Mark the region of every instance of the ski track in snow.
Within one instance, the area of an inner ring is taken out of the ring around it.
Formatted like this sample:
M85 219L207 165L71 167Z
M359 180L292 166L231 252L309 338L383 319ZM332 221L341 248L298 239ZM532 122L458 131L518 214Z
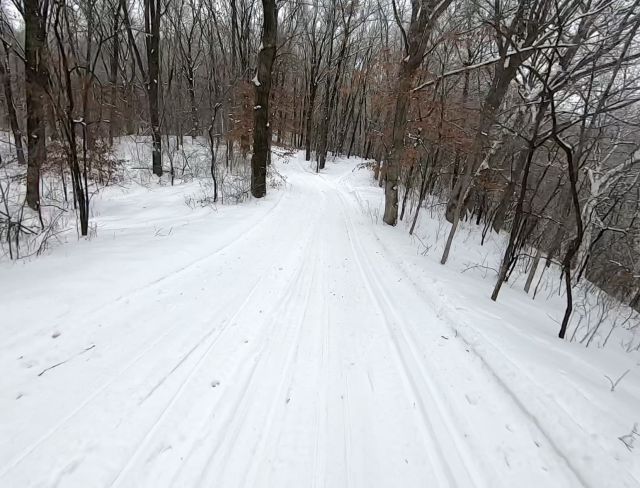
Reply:
M95 315L108 312L108 309L117 306L122 300L129 300L141 293L150 291L149 289L166 281L177 278L181 274L187 272L194 267L205 263L220 253L231 247L240 240L245 238L253 231L268 222L267 216L277 209L284 197L280 196L277 203L256 221L251 221L251 225L243 229L231 241L224 243L212 253L208 253L200 257L166 273L140 287L127 290L126 292L90 310L85 310L81 313ZM29 334L33 334L33 330L28 332L21 334L8 343L9 347L13 345L21 339L28 338ZM58 315L52 320L57 321L63 318L69 318L64 315ZM40 329L37 334L44 333L47 329Z
M484 369L519 411L527 417L539 436L549 443L554 454L569 468L576 483L582 486L591 486L595 487L640 486L633 476L621 471L618 477L611 477L606 474L616 469L606 458L597 445L591 445L592 452L584 449L590 432L572 418L571 412L546 391L545 386L525 369L519 367L517 363L477 327L470 326L468 318L460 315L456 310L468 310L454 304L443 289L427 290L417 282L401 260L396 259L391 249L381 242L375 228L371 228L372 233L386 256L390 258L387 264L395 267L421 294L422 299L427 301L450 330L481 363ZM346 183L343 194L352 195L363 213L367 212L356 190ZM501 320L499 316L491 314L492 318L498 321L513 334L524 336L524 331L505 321ZM568 376L567 380L576 388L576 392L588 403L600 400L600 397L588 398L578 385ZM491 351L489 357L475 349L476 342L482 343L481 348ZM562 354L568 360L574 360L569 352L559 349L557 353ZM600 371L587 362L583 366L591 369L594 375L598 375ZM546 424L550 420L553 428L563 433L559 436ZM517 371L517 375L503 373L505 368L511 371ZM599 408L601 415L607 415L611 413ZM337 179L340 182L347 178L348 173ZM545 422L541 422L537 415L547 417ZM479 310L480 313L487 314L487 310ZM554 412L551 416L556 418L550 418L547 412ZM527 336L526 340L533 340ZM524 385L520 384L524 378Z
M429 408L423 400L418 383L412 374L412 370L420 371L422 381L431 397L434 393L432 385L428 382L428 374L421 370L423 365L415 361L415 353L401 330L395 331L393 323L397 327L401 322L400 315L393 305L384 288L379 282L377 277L365 269L372 269L369 262L365 268L358 256L364 256L360 242L347 211L343 211L347 225L347 231L356 263L372 301L382 316L394 345L397 359L402 368L404 378L410 386L412 396L418 399L423 420L420 427L425 427L425 440L430 442L428 454L438 456L430 461L438 474L438 480L441 485L474 486L478 478L469 475L468 470L473 467L474 461L460 447L459 435L452 423L447 417L443 408L435 395L427 400L435 408ZM450 461L461 470L456 473L451 471ZM454 438L455 448L447 445ZM437 433L437 426L443 427L443 432ZM336 193L342 198L341 192L337 189ZM401 347L401 344L408 344L406 348Z
M1 432L12 446L0 450L0 486L123 487L425 487L571 487L585 484L544 431L461 340L441 340L449 326L403 270L381 269L378 259L388 251L365 228L367 224L356 195L343 183L353 164L339 174L315 175L296 157L281 168L290 183L271 208L238 227L237 235L216 244L213 251L189 260L151 280L102 303L89 300L86 307L59 317L71 324L62 337L72 341L74 332L93 338L92 360L68 362L40 377L26 376L24 388L33 400L22 409L16 407L0 420ZM46 334L46 325L5 338L2 349L27 348L30 334ZM34 434L24 437L20 431L41 402L50 402L52 414L38 419ZM107 326L99 329L77 321L81 316L106 315Z

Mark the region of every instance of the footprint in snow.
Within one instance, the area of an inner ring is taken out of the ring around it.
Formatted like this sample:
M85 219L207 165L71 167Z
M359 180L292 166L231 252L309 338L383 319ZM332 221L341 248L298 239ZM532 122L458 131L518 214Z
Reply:
M465 394L465 397L467 401L470 405L474 405L474 406L478 404L479 400L478 396L474 394Z

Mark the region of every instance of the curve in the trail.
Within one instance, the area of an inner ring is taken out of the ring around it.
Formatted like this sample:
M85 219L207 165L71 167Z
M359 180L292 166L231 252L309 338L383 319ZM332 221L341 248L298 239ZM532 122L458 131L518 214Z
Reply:
M379 271L376 255L387 252L370 234L345 183L353 164L342 171L332 163L327 174L313 174L299 158L282 168L289 185L273 208L215 245L213 250L97 307L87 307L67 319L86 314L106 315L106 327L93 330L97 354L90 362L71 362L42 378L53 403L66 395L75 371L84 390L63 406L36 438L22 444L0 470L0 486L214 487L219 488L290 486L380 488L511 486L502 478L504 453L530 443L527 453L537 462L546 451L535 446L531 436L538 431L522 413L510 411L510 421L522 422L522 438L481 439L473 433L504 430L503 420L464 402L464 378L452 375L467 368L473 381L495 381L456 348L430 359L429 336L418 325L439 330L438 314L413 286L390 290L387 282L404 278L401 273ZM574 477L560 468L531 477L542 486L579 486ZM396 303L396 289L416 305L408 311ZM506 402L497 393L487 408ZM457 381L455 395L443 385ZM472 429L478 419L489 424ZM518 473L527 473L527 466L518 466Z

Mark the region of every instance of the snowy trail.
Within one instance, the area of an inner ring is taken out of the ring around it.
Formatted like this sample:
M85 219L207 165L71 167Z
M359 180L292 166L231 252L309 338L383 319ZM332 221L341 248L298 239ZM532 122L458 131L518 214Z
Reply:
M60 338L64 354L92 345L96 347L43 374L17 366L14 357L3 360L10 374L20 375L24 398L4 403L0 425L0 486L133 487L412 487L583 486L580 480L534 423L461 341L446 336L452 331L401 271L390 266L355 196L342 181L354 166L334 167L325 175L313 174L296 158L280 168L290 184L272 208L195 259L186 256L183 263L133 291L75 309L65 316L70 326ZM29 330L3 337L2 352L22 348L29 356ZM100 324L80 319L100 313ZM51 404L44 415L37 415L44 400Z

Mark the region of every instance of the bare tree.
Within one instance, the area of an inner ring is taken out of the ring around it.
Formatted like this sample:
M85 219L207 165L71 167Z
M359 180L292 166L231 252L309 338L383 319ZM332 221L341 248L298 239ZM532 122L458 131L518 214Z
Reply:
M160 0L144 0L144 39L147 62L145 66L134 36L126 0L120 0L129 39L130 46L134 54L139 69L144 79L144 84L147 97L152 138L152 167L154 175L161 176L163 172L162 163L162 146L160 112L159 86L160 70L160 29L161 19L164 12Z
M394 2L394 11L402 36L405 56L401 60L398 75L392 133L391 146L386 162L385 201L384 222L389 225L396 225L398 214L398 190L400 170L400 162L402 157L409 105L409 99L413 86L416 73L422 62L436 21L450 4L449 0L438 2L427 0L413 0L411 4L411 17L408 32L404 30Z

